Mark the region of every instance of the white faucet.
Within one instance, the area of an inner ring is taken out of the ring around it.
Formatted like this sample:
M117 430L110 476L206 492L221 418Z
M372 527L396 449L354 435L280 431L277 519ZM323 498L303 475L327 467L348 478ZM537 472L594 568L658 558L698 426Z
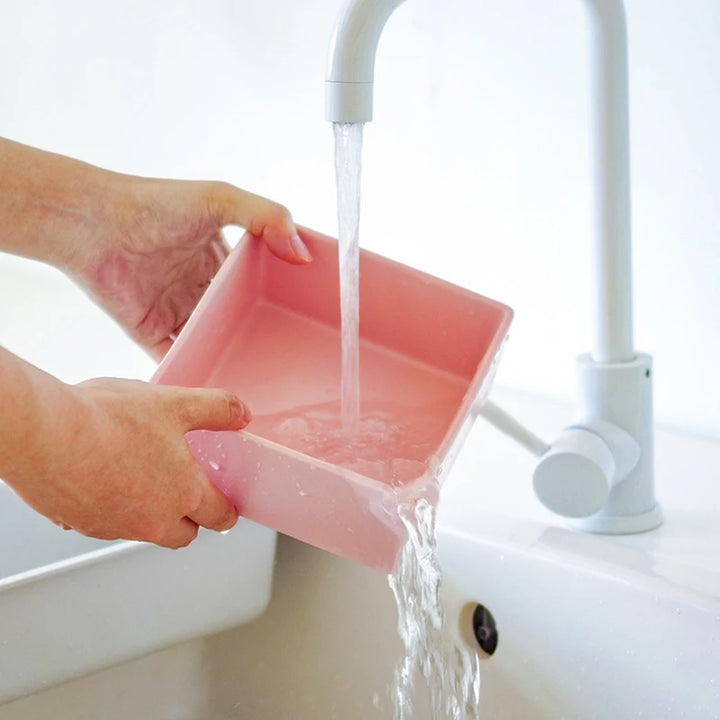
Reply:
M563 431L556 441L547 446L490 402L482 412L485 417L540 456L532 479L539 499L551 510L570 519L575 526L591 532L621 534L655 529L662 521L662 513L654 497L653 458L652 357L636 352L633 346L626 21L622 0L584 0L591 17L595 148L594 153L594 315L592 351L575 360L581 419ZM377 45L386 21L403 0L348 0L342 8L332 39L326 83L326 119L333 122L360 123L372 120L374 64Z

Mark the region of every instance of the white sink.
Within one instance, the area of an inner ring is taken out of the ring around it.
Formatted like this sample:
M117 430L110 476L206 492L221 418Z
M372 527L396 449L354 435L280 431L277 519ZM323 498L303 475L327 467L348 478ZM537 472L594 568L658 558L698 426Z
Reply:
M642 553L622 548L610 553L606 541L531 522L520 522L480 512L455 518L454 527L440 532L448 625L457 635L461 618L466 623L461 634L472 637L465 606L481 602L494 616L499 634L496 652L482 661L480 715L483 720L624 720L632 718L710 720L720 718L720 577L714 574L716 593L694 591L673 584L641 563ZM400 650L395 627L396 613L385 578L311 549L282 540L276 588L268 611L255 623L206 641L206 656L214 659L208 693L213 702L200 713L181 717L207 719L368 720L394 717L387 688ZM412 720L437 720L419 706Z
M481 719L486 720L720 720L720 444L659 431L657 439L658 494L666 511L666 523L649 534L620 537L591 536L563 528L532 499L530 475L533 460L486 426L478 425L472 432L443 491L439 537L449 632L469 636L467 609L481 602L494 616L500 634L496 652L481 662ZM280 539L272 598L266 611L254 621L211 636L204 636L0 706L0 720L51 720L62 718L120 720L386 720L394 716L388 689L400 651L393 598L383 575L286 538ZM29 642L12 634L13 652L0 654L3 681L9 661L29 664L23 653L49 656L47 665L57 669L69 658L78 666L86 656L123 641L114 636L140 627L142 636L157 623L165 623L164 607L186 612L185 623L219 602L226 609L232 595L241 593L246 542L240 541L218 570L218 580L210 589L200 575L206 565L194 563L173 579L173 590L157 599L165 582L153 582L180 555L148 547L147 562L127 549L108 559L100 591L83 574L93 572L92 557L79 561L77 585L68 577L54 606L54 574L48 572L47 589L16 610L25 623L45 612L42 630L25 628ZM533 399L515 404L510 397L508 408L547 436L572 413L565 408ZM0 604L0 623L14 622L8 610ZM413 720L436 720L420 709ZM24 678L10 666L18 687ZM177 625L178 639L189 627ZM71 538L57 531L55 539Z
M474 527L484 527L483 536L472 536L472 526L463 528L460 523L443 536L442 548L450 617L459 617L462 605L473 600L482 602L493 614L498 626L499 639L497 652L483 664L483 717L522 718L672 718L720 718L720 597L671 584L642 563L642 554L629 550L615 550L600 538L576 536L573 532L479 515L474 518Z
M187 549L172 551L141 543L100 541L62 530L24 505L6 485L0 482L0 703L202 634L217 632L251 620L264 610L269 601L276 533L242 519L234 529L224 535L204 532Z

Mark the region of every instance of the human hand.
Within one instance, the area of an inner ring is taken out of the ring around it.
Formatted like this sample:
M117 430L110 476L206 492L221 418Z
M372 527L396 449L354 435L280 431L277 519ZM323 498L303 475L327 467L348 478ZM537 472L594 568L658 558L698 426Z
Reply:
M220 232L225 225L240 225L282 259L301 264L312 260L285 207L226 183L149 179L120 174L0 138L0 249L53 264L74 278L132 337L157 359L163 357L229 251Z
M142 540L173 548L187 545L197 536L198 526L225 531L235 524L238 514L229 501L209 481L187 447L184 434L192 429L238 430L249 422L249 413L233 394L221 390L162 387L136 381L109 379L92 380L76 386L62 385L46 376L48 388L43 394L43 420L32 430L33 446L12 454L5 479L25 502L60 526L95 538Z
M227 255L228 250L220 229L229 224L244 226L251 235L265 242L272 253L291 263L304 264L312 259L297 233L289 212L282 206L224 183L156 180L116 176L114 181L123 189L115 196L122 199L115 207L109 209L105 232L80 266L75 278L103 308L120 323L132 337L158 360L164 356Z

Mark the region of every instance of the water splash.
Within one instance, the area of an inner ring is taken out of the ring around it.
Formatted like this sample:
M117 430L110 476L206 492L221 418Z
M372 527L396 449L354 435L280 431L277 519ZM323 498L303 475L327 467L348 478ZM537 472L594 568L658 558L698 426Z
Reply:
M334 123L338 218L339 234L339 264L341 311L342 360L341 389L343 428L351 434L357 425L360 413L359 404L359 229L360 207L361 167L363 123Z
M408 540L403 550L398 572L389 576L389 583L396 600L398 611L398 631L405 648L405 655L396 669L392 691L395 703L394 720L410 720L414 718L415 701L419 691L428 693L432 720L476 720L479 716L480 677L478 655L457 646L444 629L444 615L441 602L441 570L438 562L436 536L436 507L423 497L415 502L399 504L400 516L408 532ZM424 688L420 688L416 683L418 674L424 682Z

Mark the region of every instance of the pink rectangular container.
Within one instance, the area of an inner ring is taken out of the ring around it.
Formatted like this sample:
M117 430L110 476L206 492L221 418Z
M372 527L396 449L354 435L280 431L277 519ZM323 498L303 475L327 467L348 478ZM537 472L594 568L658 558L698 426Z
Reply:
M341 352L337 242L330 238L300 227L299 231L314 259L308 266L293 266L274 257L258 240L246 235L230 255L152 379L161 384L231 388L251 409L254 421L240 432L193 431L187 437L191 450L211 480L234 503L241 515L308 543L387 573L394 571L406 534L397 506L423 496L434 496L471 421L473 406L488 392L497 356L512 320L511 308L367 251L360 253L360 422L353 438L343 432L340 419Z

